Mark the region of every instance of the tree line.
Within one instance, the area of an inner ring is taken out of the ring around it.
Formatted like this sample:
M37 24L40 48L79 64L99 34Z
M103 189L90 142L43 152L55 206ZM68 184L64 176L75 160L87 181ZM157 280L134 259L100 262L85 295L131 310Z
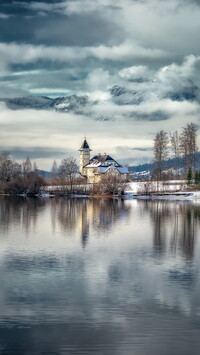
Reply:
M153 149L154 153L154 163L155 167L154 174L157 180L163 180L165 176L165 170L166 160L170 157L174 158L174 162L175 174L177 177L181 175L191 180L195 177L195 181L199 180L200 183L200 175L197 171L197 157L198 147L197 143L198 133L198 127L195 123L190 123L183 127L180 133L176 130L177 131L168 133L166 131L162 130L156 133L154 140L154 145ZM182 173L180 168L181 164L183 166Z
M45 185L45 179L41 176L39 176L36 172L37 167L35 163L32 166L31 160L28 158L23 162L21 164L17 162L11 157L9 153L2 153L0 156L0 188L1 192L5 193L20 194L35 194L40 191L41 187Z
M37 194L47 183L46 179L42 176L38 174L38 171L36 163L32 164L30 158L28 158L20 164L13 159L9 153L2 153L0 156L0 188L1 192L5 193L18 194ZM67 157L61 161L61 163L57 168L57 163L54 161L51 173L52 180L57 178L57 183L60 183L64 179L66 183L66 179L72 190L72 186L74 182L74 176L78 169L78 165L76 160L72 157Z
M58 184L62 185L66 185L66 179L67 177L69 187L72 192L74 185L80 184L83 185L87 183L87 179L82 176L78 174L79 168L76 160L72 157L67 157L60 162L62 163L58 166L55 160L52 165L51 174L51 181L52 185ZM100 181L92 186L90 190L91 193L96 195L111 194L123 194L128 187L127 182L124 178L119 175L117 175L115 171L110 170L106 174L102 175Z
M77 192L86 192L85 185L88 181L79 173L79 167L76 159L72 157L67 157L63 159L59 165L54 160L51 171L51 178L47 180L39 174L36 164L32 164L31 160L28 158L23 162L21 164L17 162L11 157L9 153L0 154L0 192L16 195L22 194L31 195L35 195L39 193L44 189L46 185L53 185L62 187L61 192L65 194ZM126 188L126 181L119 176L114 171L110 171L102 177L101 180L98 184L94 184L88 191L88 193L97 194L106 194L123 193Z

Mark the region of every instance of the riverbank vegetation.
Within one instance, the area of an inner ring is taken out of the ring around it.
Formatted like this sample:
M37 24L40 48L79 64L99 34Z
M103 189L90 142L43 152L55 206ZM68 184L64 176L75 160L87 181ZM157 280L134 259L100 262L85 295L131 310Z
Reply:
M59 167L54 161L51 173L51 178L47 179L39 174L36 165L31 163L30 159L28 158L20 164L13 159L7 152L0 155L0 192L1 194L34 196L39 194L46 193L55 194L63 196L67 196L76 194L87 195L122 195L128 187L126 180L112 171L103 176L101 180L98 184L90 184L88 185L86 180L82 175L78 173L78 165L76 160L72 157L67 157L61 161Z
M46 184L44 177L38 175L35 171L36 167L33 168L31 162L29 158L21 164L17 163L8 153L4 153L0 155L0 191L1 193L17 195L20 194L34 195L42 190Z
M197 173L198 146L197 142L198 138L198 127L195 123L191 123L184 126L180 132L176 131L168 134L166 131L162 130L156 133L154 140L153 152L154 154L154 170L152 174L154 179L161 181L171 178L170 174L177 178L184 178L190 183L195 180L195 183L199 183L200 179L200 175L198 171ZM170 169L166 169L166 162L169 157L174 158L174 164Z
M98 183L92 184L87 184L86 178L79 173L78 163L74 157L65 157L58 166L55 160L48 178L43 176L37 168L36 164L31 162L28 158L20 164L16 161L7 153L0 154L0 155L0 193L5 194L17 195L22 194L30 196L34 196L48 191L50 193L56 192L57 194L69 196L73 194L96 195L123 195L129 188L128 182L120 175L110 169L106 174L102 174L102 178ZM180 132L176 131L171 133L161 130L155 134L153 150L154 158L154 168L150 178L146 178L139 186L139 191L146 195L151 191L158 191L158 183L175 179L181 179L187 182L187 186L190 190L195 189L200 189L200 172L197 168L199 165L198 160L198 125L191 123L184 126ZM170 169L166 169L166 162L169 157L174 158L174 165Z

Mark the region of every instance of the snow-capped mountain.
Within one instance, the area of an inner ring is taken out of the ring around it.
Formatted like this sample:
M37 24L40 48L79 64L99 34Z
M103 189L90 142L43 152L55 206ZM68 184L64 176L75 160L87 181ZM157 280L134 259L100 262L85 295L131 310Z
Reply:
M154 121L167 119L169 114L160 109L154 112L137 111L135 106L141 106L147 102L153 103L168 99L168 100L181 102L184 101L195 101L200 103L200 89L191 80L185 79L184 82L178 85L167 82L167 85L159 85L159 80L153 80L145 82L140 82L128 83L127 87L118 85L111 87L109 91L110 96L102 107L102 101L92 101L87 95L83 96L74 95L63 97L51 98L43 96L32 96L12 98L1 98L0 101L5 103L8 108L13 110L24 109L29 109L48 110L60 112L73 112L77 114L86 114L96 120L105 121L113 119L113 117L109 110L107 113L103 106L104 106L108 103L112 103L112 105L123 106L129 105L129 111L126 112L127 117L134 118L137 120L147 120Z
M133 88L126 88L119 85L114 85L110 90L111 97L114 102L119 105L138 105L143 102L167 99L180 102L185 101L195 101L200 102L200 90L193 82L188 80L187 84L184 83L183 87L176 88L172 85L168 87L162 87L156 82L150 82L145 85L137 85Z
M141 103L144 99L142 93L135 90L127 89L124 87L118 85L114 85L110 90L110 92L113 102L119 105L137 105Z
M33 109L48 110L64 112L77 111L85 107L88 103L88 97L86 96L81 96L71 95L73 96L61 97L55 98L55 99L43 96L30 96L24 97L10 98L0 99L0 101L5 102L7 107L13 110L22 109Z

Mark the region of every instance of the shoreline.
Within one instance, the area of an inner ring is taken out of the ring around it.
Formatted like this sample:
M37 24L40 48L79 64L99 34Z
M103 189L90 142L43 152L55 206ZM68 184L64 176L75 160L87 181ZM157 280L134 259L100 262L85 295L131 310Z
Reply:
M159 200L182 201L199 201L200 203L200 190L195 190L197 191L190 191L168 192L163 192L144 194L135 194L131 192L128 192L123 195L114 195L110 194L104 195L100 195L78 194L64 195L44 193L32 195L24 194L8 194L0 193L1 198L2 197L11 197L17 198L21 197L26 198L55 198L61 197L69 199L83 198L106 199L112 199L135 200Z

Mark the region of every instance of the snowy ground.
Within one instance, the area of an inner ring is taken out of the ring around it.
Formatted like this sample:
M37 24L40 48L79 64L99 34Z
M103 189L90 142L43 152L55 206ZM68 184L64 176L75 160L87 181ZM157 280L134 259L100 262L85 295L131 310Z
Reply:
M178 180L176 181L172 181L158 182L154 181L136 182L132 182L128 183L127 193L128 192L138 194L149 192L149 193L162 191L163 192L172 192L181 191L185 190L187 186L185 181L184 180L182 181Z
M185 200L200 200L200 191L186 191L187 185L185 181L169 181L167 182L133 182L129 183L129 187L126 192L127 196L132 197L139 199L150 199Z
M185 181L176 180L178 181L157 182L153 181L141 182L132 182L128 183L128 187L125 193L126 197L132 199L130 198L145 199L152 199L185 200L200 200L200 191L186 191L187 185ZM47 196L49 192L54 192L52 191L58 190L63 191L63 186L49 186L45 188L46 191L45 196ZM85 192L90 190L93 185L89 184L87 185L83 185L82 187ZM79 184L79 186L77 186L77 190L81 189Z

